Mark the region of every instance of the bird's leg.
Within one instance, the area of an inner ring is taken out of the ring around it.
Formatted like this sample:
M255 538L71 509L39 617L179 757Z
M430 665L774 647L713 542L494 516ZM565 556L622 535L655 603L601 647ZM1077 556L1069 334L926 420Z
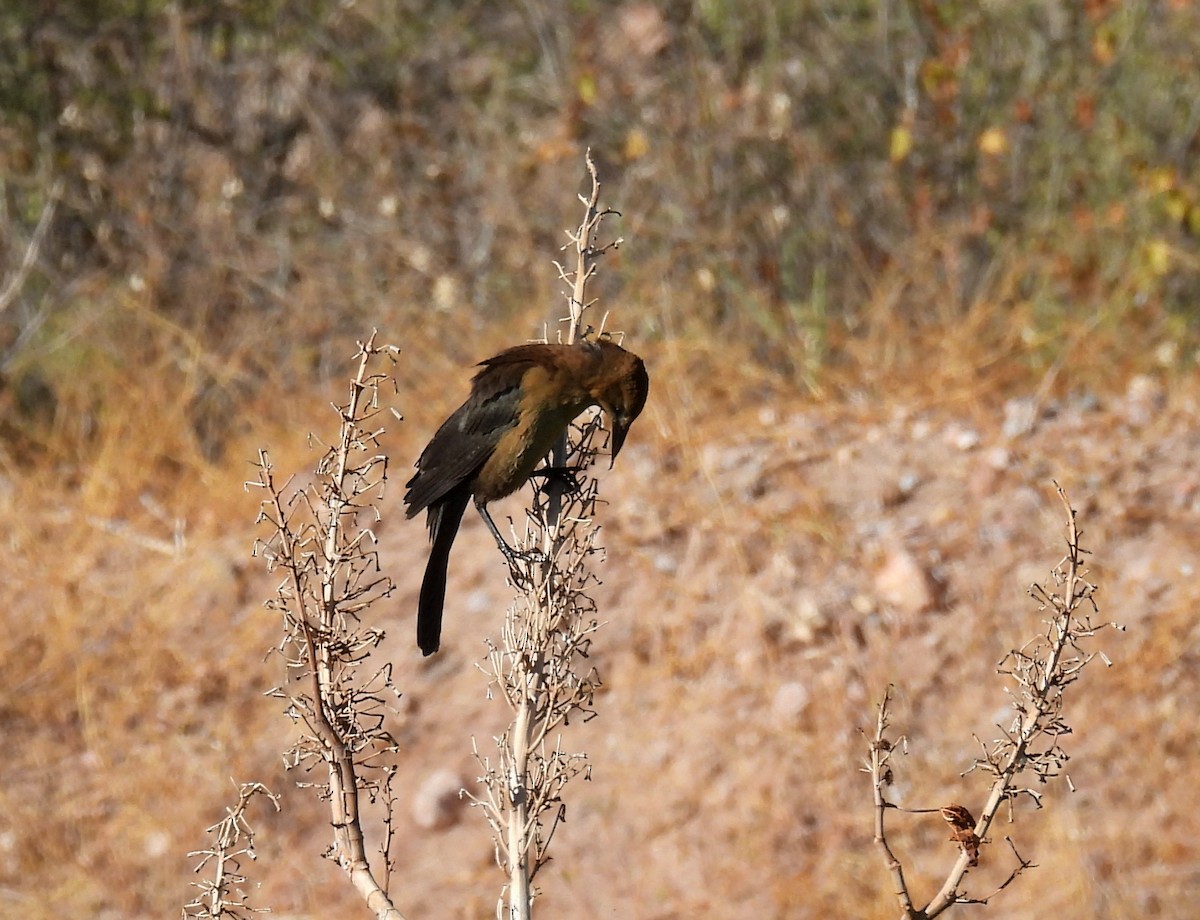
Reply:
M523 551L512 548L504 539L486 507L486 503L481 501L476 498L474 503L476 507L495 540L498 547L511 567L515 563L519 561L534 562L540 562L545 561L545 555L537 551Z
M486 504L476 499L475 506L494 538L501 551L510 561L516 553L507 543L504 539L486 507Z

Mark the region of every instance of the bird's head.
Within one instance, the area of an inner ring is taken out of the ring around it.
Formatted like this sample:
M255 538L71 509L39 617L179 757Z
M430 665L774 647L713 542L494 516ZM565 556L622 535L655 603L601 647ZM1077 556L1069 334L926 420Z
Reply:
M622 447L632 423L642 411L648 395L648 376L643 362L639 357L608 341L602 340L594 344L600 348L600 370L596 377L598 385L594 391L595 400L608 418L611 434L611 466Z

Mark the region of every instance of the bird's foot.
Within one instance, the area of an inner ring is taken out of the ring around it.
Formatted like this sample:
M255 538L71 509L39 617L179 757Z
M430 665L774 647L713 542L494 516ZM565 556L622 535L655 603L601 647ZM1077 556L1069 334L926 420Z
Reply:
M543 575L536 574L549 565L551 558L549 554L543 551L534 549L518 549L505 545L501 550L505 558L510 583L519 590L526 590L532 587Z
M510 567L518 563L531 564L543 564L549 560L548 554L540 550L534 549L516 549L503 542L500 546L501 551Z
M548 481L554 481L561 485L565 493L574 494L582 491L582 484L578 475L583 472L586 467L580 466L568 467L570 466L559 467L547 466L536 470L530 474L531 478L535 476L541 477Z

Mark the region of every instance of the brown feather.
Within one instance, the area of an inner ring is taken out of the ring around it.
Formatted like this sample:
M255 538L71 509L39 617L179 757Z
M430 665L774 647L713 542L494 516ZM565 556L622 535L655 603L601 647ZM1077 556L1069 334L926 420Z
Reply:
M408 518L426 509L433 546L422 588L418 616L419 645L426 656L438 648L449 554L468 498L472 498L497 538L501 539L486 511L486 504L519 490L573 419L589 406L599 406L608 417L612 433L612 457L618 454L630 425L643 409L648 391L648 379L642 359L609 341L601 340L568 345L529 344L513 347L481 362L468 398L440 427L418 459L405 496Z

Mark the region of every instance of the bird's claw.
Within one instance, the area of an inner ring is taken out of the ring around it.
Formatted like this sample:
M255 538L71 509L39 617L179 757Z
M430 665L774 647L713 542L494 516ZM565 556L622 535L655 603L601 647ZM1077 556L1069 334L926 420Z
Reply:
M539 476L548 481L553 481L561 485L566 493L573 494L580 492L583 487L578 475L583 472L584 467L580 466L574 467L555 467L547 466L534 471L530 476Z
M505 544L500 549L510 566L519 563L535 565L546 563L550 558L548 554L540 550L532 549L516 549Z

